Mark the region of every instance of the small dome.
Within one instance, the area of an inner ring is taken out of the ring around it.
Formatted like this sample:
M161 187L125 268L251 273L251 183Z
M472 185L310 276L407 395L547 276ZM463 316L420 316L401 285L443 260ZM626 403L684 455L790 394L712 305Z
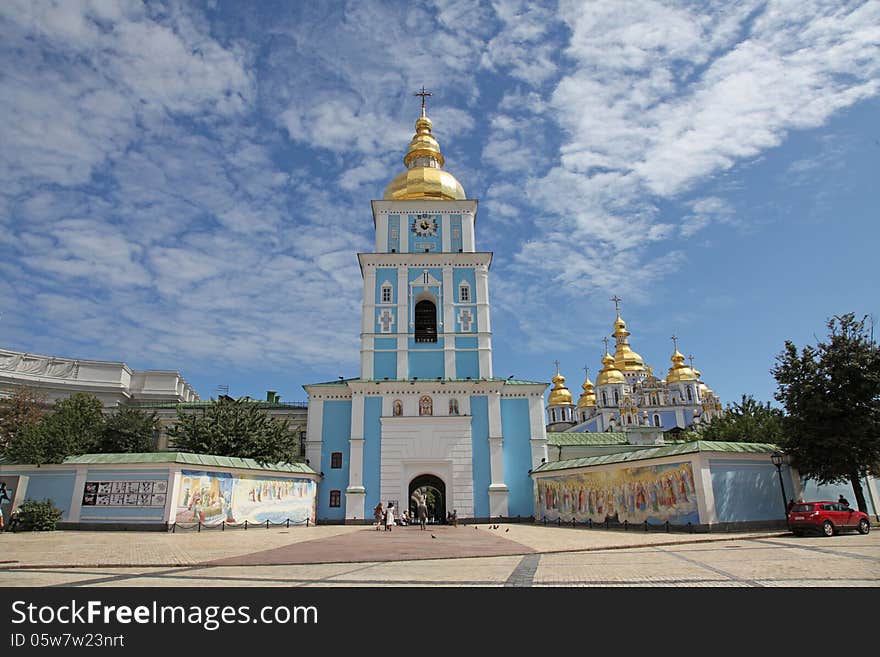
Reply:
M685 358L676 348L671 358L673 365L668 371L666 382L671 383L691 381L699 381L698 377L693 369L684 364Z
M596 385L617 384L625 384L626 380L623 374L615 365L615 359L606 351L605 357L602 360L604 366L597 378Z
M432 133L432 121L427 117L423 106L421 117L415 122L416 132L411 141L404 159L407 169L399 175L386 187L383 198L389 200L427 199L446 200L464 200L466 196L462 186L452 174L442 169L445 161L438 142Z
M614 360L616 368L622 371L645 371L645 365L642 357L631 349L628 340L630 333L626 328L625 322L618 314L614 323L614 331L613 336L616 340L616 351L614 356Z
M579 398L577 406L580 408L596 407L596 396L594 390L594 386L588 375L582 385L583 392Z
M570 392L564 385L565 379L566 378L557 372L552 381L554 386L551 390L547 406L572 405L572 396Z

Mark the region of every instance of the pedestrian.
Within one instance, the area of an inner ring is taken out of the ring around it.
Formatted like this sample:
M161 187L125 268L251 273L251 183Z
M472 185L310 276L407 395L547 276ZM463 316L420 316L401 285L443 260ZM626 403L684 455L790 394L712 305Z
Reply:
M839 496L838 503L848 507L849 506L849 502L842 494L840 495Z
M792 508L794 507L795 503L793 499L790 499L787 507L788 512L791 512Z
M385 531L391 531L394 524L394 506L393 502L389 502L386 510L385 525Z
M380 527L384 522L385 512L381 500L374 509L374 515L376 531L379 531Z

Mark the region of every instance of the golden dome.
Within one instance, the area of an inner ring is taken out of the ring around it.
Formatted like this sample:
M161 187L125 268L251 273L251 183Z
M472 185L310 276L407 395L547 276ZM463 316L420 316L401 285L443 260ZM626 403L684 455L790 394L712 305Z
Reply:
M628 341L629 331L627 331L625 322L618 314L614 323L614 331L613 336L616 340L616 351L614 357L615 366L622 371L644 371L645 367L643 358L631 349Z
M615 384L625 384L626 380L622 373L615 365L615 360L607 350L605 356L602 360L604 366L597 377L596 385Z
M669 370L666 379L666 383L671 383L689 381L697 381L698 377L692 368L684 364L685 358L676 348L671 358L673 365Z
M582 385L583 392L579 398L577 406L579 408L596 407L596 397L593 384L588 375Z
M426 199L447 200L464 200L466 196L462 186L453 175L441 168L445 161L438 142L432 133L432 122L427 116L423 105L422 114L415 124L416 132L411 141L404 159L407 169L399 175L386 187L383 199L390 200Z
M572 405L572 396L569 390L564 386L565 378L558 371L552 379L554 386L551 390L547 406Z

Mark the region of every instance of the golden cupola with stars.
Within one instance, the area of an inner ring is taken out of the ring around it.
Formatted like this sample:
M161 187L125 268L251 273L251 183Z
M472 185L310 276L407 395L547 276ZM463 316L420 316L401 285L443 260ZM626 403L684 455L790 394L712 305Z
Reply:
M582 386L583 392L580 396L577 404L578 408L589 408L596 407L597 404L596 399L595 389L593 384L589 377L589 373L587 371L585 380Z
M416 131L404 157L405 171L398 175L385 189L384 200L432 199L437 200L465 200L466 196L462 186L452 174L442 169L445 161L438 142L432 132L433 123L426 113L424 98L431 95L423 90L418 95L422 96L422 106L421 115L415 122Z

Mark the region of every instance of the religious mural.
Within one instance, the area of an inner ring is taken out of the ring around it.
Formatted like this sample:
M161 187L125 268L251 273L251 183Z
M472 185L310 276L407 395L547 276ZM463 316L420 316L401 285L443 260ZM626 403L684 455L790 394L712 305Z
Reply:
M179 489L176 522L184 523L199 522L209 525L223 523L241 523L246 520L251 523L284 522L289 519L291 523L305 523L307 519L313 523L315 519L316 483L307 479L269 479L249 477L227 473L183 470Z
M675 524L699 523L695 486L691 464L686 462L590 473L584 473L537 479L536 502L537 517L553 521L559 518L569 523L573 517L578 522L603 522L607 519L620 522L658 524L668 522Z

